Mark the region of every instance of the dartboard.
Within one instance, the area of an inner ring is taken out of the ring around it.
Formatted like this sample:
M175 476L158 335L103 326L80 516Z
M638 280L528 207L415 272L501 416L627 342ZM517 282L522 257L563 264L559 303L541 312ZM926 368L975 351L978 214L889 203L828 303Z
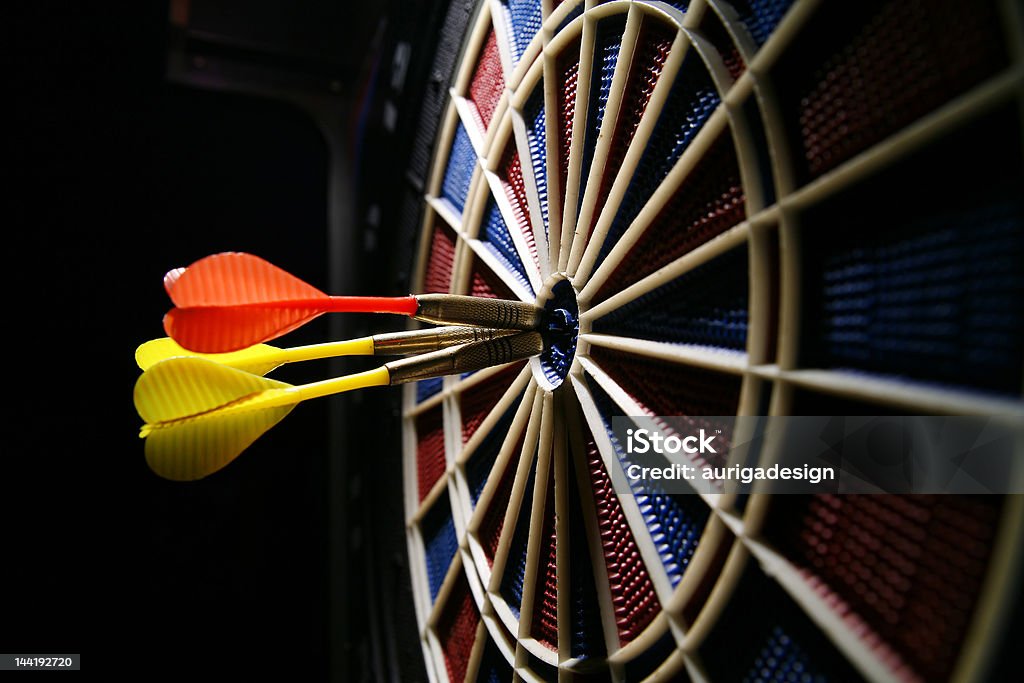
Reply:
M614 418L668 416L955 414L1024 416L1024 227L1022 114L1024 67L1019 6L1009 2L710 0L688 2L481 1L469 22L437 131L422 210L413 290L535 301L560 321L543 354L522 362L406 386L402 407L404 498L419 641L431 680L688 679L725 681L982 680L991 670L1018 577L1023 502L1017 496L779 495L618 490L611 479L630 460L611 425ZM768 464L780 455L767 446L756 457Z

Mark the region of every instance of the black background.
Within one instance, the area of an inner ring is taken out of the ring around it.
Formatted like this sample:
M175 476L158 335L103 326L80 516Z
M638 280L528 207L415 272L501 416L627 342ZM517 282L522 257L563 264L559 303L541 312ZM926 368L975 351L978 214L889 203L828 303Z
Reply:
M188 486L162 481L146 468L131 391L139 372L132 355L138 343L163 335L160 319L170 305L160 283L164 272L220 250L249 250L326 289L327 148L313 121L294 106L255 97L207 92L166 82L167 3L149 1L99 11L78 3L25 3L11 22L7 63L15 122L8 132L7 187L13 205L5 224L5 400L0 539L0 652L85 652L87 669L190 671L200 662L237 673L288 674L291 679L324 679L328 665L326 494L323 457L328 407L314 402L301 406L222 474ZM346 91L359 85L369 37L364 24L340 21L340 66ZM288 345L325 340L326 324L320 320L288 338ZM323 377L324 367L294 370L281 379L295 383Z

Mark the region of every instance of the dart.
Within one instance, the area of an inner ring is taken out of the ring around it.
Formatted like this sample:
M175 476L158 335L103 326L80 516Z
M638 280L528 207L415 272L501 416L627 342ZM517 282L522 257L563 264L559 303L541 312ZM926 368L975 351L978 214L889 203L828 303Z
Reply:
M281 348L266 344L257 344L238 351L210 354L200 354L187 350L169 337L151 340L139 346L135 353L136 363L144 371L161 361L175 357L194 356L258 375L264 375L286 363L343 356L398 355L426 353L454 346L511 335L515 331L484 328L451 326L412 331L383 334L342 341L286 348Z
M164 478L181 481L196 480L214 473L232 461L259 437L279 422L301 401L369 387L393 385L429 378L474 371L527 358L543 351L544 343L538 332L521 332L512 335L460 345L393 361L373 370L296 386L223 365L202 357L173 357L154 363L137 381L134 392L135 409L145 422L139 433L145 440L146 459L151 469Z
M395 313L438 325L460 325L517 330L533 330L541 325L544 309L524 302L440 294L411 295L404 297L330 296L259 257L242 252L225 252L206 257L187 267L171 270L164 278L165 288L175 306L164 318L164 330L183 348L200 353L223 353L235 351L279 337L328 312Z

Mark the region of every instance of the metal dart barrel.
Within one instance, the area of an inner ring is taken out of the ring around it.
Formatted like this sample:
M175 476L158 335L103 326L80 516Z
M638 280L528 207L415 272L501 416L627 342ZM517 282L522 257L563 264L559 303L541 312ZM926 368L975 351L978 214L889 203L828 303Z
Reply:
M457 295L435 294L416 295L418 306L412 317L419 320L436 324L455 324L504 329L527 330L537 329L543 322L544 309L525 302Z
M402 359L385 364L389 374L391 384L405 383L417 380L476 371L486 368L528 358L542 352L544 348L543 338L539 332L522 332L509 335L453 347L422 355Z
M372 336L373 350L374 355L406 355L428 353L454 346L494 339L515 334L516 330L458 326L452 326L412 331L380 334Z

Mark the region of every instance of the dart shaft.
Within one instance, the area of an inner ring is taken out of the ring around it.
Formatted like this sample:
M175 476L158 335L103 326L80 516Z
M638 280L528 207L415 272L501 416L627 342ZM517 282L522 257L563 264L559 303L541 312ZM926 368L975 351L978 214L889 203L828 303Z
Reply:
M406 315L413 315L419 305L415 296L396 297L350 296L330 296L323 310L330 312L391 313Z
M366 356L375 354L373 337L363 337L356 339L287 348L279 350L281 362L293 362L343 356ZM270 355L268 359L277 360L276 355Z
M378 386L385 386L389 384L389 374L386 366L368 371L293 387L298 401L341 393L357 389Z
M415 297L327 296L294 299L284 298L269 299L264 301L250 301L235 303L216 303L188 306L177 308L204 308L221 309L225 308L276 309L283 308L305 310L314 310L320 312L387 313L411 315L416 311L418 303Z

